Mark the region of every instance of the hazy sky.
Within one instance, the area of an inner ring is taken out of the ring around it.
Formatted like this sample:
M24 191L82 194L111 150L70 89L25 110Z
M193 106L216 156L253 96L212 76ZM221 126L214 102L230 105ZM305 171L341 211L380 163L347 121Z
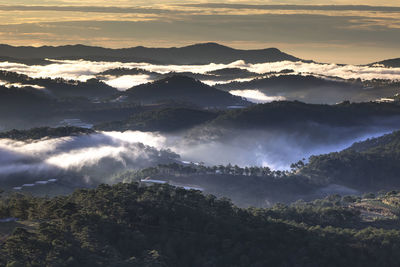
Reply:
M324 1L306 0L278 1L222 1L184 1L178 2L160 0L136 1L123 0L107 1L83 0L76 1L18 0L8 1L0 0L0 42L15 45L57 45L78 43L111 47L127 47L139 45L156 47L165 46L181 46L195 43L212 41L239 48L258 48L275 47L299 57L318 61L342 63L367 63L388 58L400 57L400 0L328 0ZM348 6L350 5L369 5L367 6Z

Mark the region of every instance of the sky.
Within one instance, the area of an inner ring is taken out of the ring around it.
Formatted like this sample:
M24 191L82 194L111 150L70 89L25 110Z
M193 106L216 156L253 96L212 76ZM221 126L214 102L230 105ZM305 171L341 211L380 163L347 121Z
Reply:
M251 49L274 47L301 58L324 62L356 64L364 64L390 58L400 58L400 0L328 0L324 1L306 0L278 1L206 1L134 0L97 1L93 0L65 1L35 0L0 0L0 43L15 45L31 45L35 46L48 45L83 44L116 48L137 46L162 47L183 46L203 42L216 42L236 48Z

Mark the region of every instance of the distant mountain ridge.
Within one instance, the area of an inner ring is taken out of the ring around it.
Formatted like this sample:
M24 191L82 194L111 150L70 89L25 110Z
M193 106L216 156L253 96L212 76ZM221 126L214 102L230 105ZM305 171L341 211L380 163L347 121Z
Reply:
M385 66L386 67L391 67L396 68L400 67L400 58L395 58L393 59L389 59L373 63L370 65L380 64Z
M215 43L201 43L183 47L159 48L151 48L140 46L128 48L116 49L81 45L51 46L34 47L26 46L17 47L3 44L0 45L0 57L5 57L19 59L37 59L42 58L65 59L81 59L101 61L143 62L165 64L198 64L221 63L230 63L239 60L243 60L250 63L274 62L287 60L290 61L298 61L302 59L285 53L276 48L271 48L255 50L244 50L236 49Z

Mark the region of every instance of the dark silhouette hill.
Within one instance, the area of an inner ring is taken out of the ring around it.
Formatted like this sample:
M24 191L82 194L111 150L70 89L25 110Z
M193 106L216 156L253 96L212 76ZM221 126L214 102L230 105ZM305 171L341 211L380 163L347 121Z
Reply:
M175 75L154 82L141 85L128 89L125 93L128 97L129 101L145 103L145 104L166 101L172 101L193 103L198 106L205 107L224 107L234 105L249 105L250 103L240 97L234 96L227 92L222 91L207 85L195 79L184 76Z
M116 68L112 69L109 69L100 73L96 74L99 76L104 76L108 75L118 77L126 75L148 75L155 78L158 78L162 76L162 74L156 72L148 71L143 69L137 68Z
M37 112L42 112L55 104L55 100L50 97L44 93L36 89L28 87L24 88L17 88L13 87L9 88L2 86L0 86L0 109L2 117L12 116L15 112L19 113L24 111L28 113Z
M44 118L53 112L53 111L61 106L58 102L47 94L39 90L30 87L22 88L17 88L13 87L9 88L0 85L0 129L12 127L17 127L21 128L30 127L32 122L43 122L43 118Z
M251 75L258 75L260 74L250 72L246 69L236 68L223 68L225 69L220 69L212 71L206 72L209 74L217 75L222 76L228 75L229 76L234 76L239 78L243 77L247 77Z
M14 63L18 63L28 65L47 65L52 64L52 62L43 58L15 58L7 56L0 56L0 62L5 62L5 61Z
M186 129L213 119L218 115L218 113L202 110L180 107L175 108L170 108L151 110L136 114L125 120L115 121L101 124L96 126L96 129L102 130L119 131L133 130L148 131L162 131L171 132Z
M198 64L219 63L229 63L238 60L243 60L250 63L273 62L286 60L293 61L301 60L299 58L286 54L275 48L262 49L258 50L241 50L232 48L214 43L202 43L178 48L174 47L170 48L149 48L140 46L136 47L119 49L114 49L81 45L70 45L54 47L52 46L32 47L26 46L22 47L18 47L7 45L0 45L0 56L13 57L19 59L46 58L75 59L97 60L133 62L146 62L168 64Z
M216 125L226 127L230 127L238 129L257 128L265 128L277 126L287 126L310 121L315 123L326 124L334 126L351 126L370 123L373 118L380 117L390 117L400 115L400 105L393 103L377 103L373 102L361 103L355 103L345 102L334 105L308 104L297 101L277 101L269 103L256 105L244 109L228 111L218 117L210 123Z
M400 167L400 132L394 132L394 133L356 143L347 149L340 152L332 153L311 157L309 163L302 168L299 173L319 183L333 183L347 186L358 189L374 191L400 189L400 183L399 177Z
M393 59L389 59L377 62L370 64L371 65L377 64L381 64L385 66L386 67L391 67L396 68L400 67L400 58L395 58Z

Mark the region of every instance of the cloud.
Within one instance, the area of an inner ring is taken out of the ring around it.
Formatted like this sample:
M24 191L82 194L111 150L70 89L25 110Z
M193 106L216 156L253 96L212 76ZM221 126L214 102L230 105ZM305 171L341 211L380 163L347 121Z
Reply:
M381 6L359 5L354 5L354 1L351 5L326 5L322 4L318 5L307 5L285 4L274 5L270 4L269 5L257 4L251 4L229 3L212 3L190 4L184 4L181 6L187 6L203 8L222 9L243 9L250 10L248 9L265 10L298 10L329 11L367 11L390 12L400 12L400 7L396 6Z
M166 144L174 151L180 155L182 159L194 162L203 162L208 165L217 165L236 164L240 166L267 166L273 169L289 169L290 164L311 156L316 155L339 151L348 147L355 142L361 141L370 138L380 136L398 129L399 117L391 120L373 120L369 126L338 127L310 122L299 122L298 125L285 125L281 127L273 128L269 128L262 130L249 130L229 129L225 130L209 128L203 129L194 129L184 137L172 142L169 139Z
M262 92L258 90L232 90L229 92L233 95L240 96L245 98L250 101L254 103L265 103L274 101L278 101L285 100L285 97L281 96L268 96L266 95Z
M135 131L128 131L122 132L113 131L109 132L103 132L104 135L110 137L115 140L123 142L139 142L144 144L145 145L160 148L164 145L166 141L166 137L160 134L154 133Z
M400 68L388 68L380 66L367 66L326 64L284 61L280 62L253 64L248 64L241 60L226 64L188 65L160 65L144 63L99 62L80 60L55 60L53 64L41 66L36 65L32 66L16 63L0 62L0 70L5 70L25 74L33 78L46 77L55 78L60 77L66 79L85 81L92 78L96 78L98 74L110 69L121 68L137 68L162 74L166 74L172 72L189 72L201 74L220 69L229 68L239 68L260 74L267 74L271 72L278 72L286 69L290 69L294 70L294 74L301 74L305 75L312 74L317 76L326 77L331 76L346 79L355 79L359 78L363 80L379 79L400 80ZM125 90L136 85L153 81L148 75L126 75L119 77L108 76L102 78L108 84L121 90ZM202 80L205 82L214 86L215 81ZM250 79L236 79L235 81L245 81ZM230 80L218 82L223 83L232 82Z
M30 66L18 63L0 62L0 69L15 72L22 73L34 78L48 77L53 78L61 77L65 79L70 79L84 81L95 77L96 74L104 71L110 69L117 68L121 66L125 66L124 64L117 62L95 62L79 60L77 61L57 61L53 64L42 66L36 65ZM126 64L127 67L131 64Z
M310 63L296 62L282 61L284 62L266 63L249 65L245 64L246 68L251 71L258 73L264 73L272 71L276 71L278 72L285 69L292 69L299 73L307 73L328 76L339 77L344 79L359 78L363 80L379 79L400 80L400 68L371 67L371 66L342 65L334 64L326 64Z
M192 130L177 134L164 134L133 131L121 132L105 132L88 135L74 136L50 139L46 138L35 141L18 141L7 139L0 139L0 184L8 184L12 187L19 187L25 183L30 183L56 178L69 183L74 179L75 183L83 184L87 183L94 184L103 182L112 183L110 179L112 175L125 169L135 169L148 167L163 163L169 163L179 161L178 153L183 161L202 162L208 165L235 164L242 166L268 166L274 169L288 169L291 163L313 155L341 150L358 141L390 132L398 128L398 118L391 120L373 120L369 126L335 127L320 124L306 123L302 126L288 130L283 129L245 130L226 130L222 129L216 134L210 129L196 128Z
M164 138L154 133L130 132L123 133L105 132L96 134L37 140L38 141L16 141L8 139L0 139L0 178L3 180L12 175L23 174L26 180L33 179L40 177L49 177L63 173L68 172L87 174L94 176L93 181L101 181L115 172L124 168L141 168L173 161L177 155L170 152L157 149L149 145L158 145L162 143Z
M74 12L101 13L124 13L133 14L137 13L148 14L157 14L180 13L182 12L172 10L164 9L147 8L129 7L105 6L53 6L45 5L47 6L29 5L4 5L0 6L0 10L7 11L51 11Z
M18 88L31 87L37 89L45 89L45 87L37 85L31 84L26 84L14 83L10 83L6 81L1 81L0 79L0 86L4 86L8 88L14 87Z
M152 80L149 75L125 75L123 76L117 77L109 76L107 80L105 80L105 83L119 90L123 91L128 89L134 86L150 82Z
M215 86L217 84L225 84L233 82L248 82L254 79L256 77L251 77L253 78L241 78L230 80L221 80L223 79L217 80L205 80L201 79L202 82L206 84L211 86Z

